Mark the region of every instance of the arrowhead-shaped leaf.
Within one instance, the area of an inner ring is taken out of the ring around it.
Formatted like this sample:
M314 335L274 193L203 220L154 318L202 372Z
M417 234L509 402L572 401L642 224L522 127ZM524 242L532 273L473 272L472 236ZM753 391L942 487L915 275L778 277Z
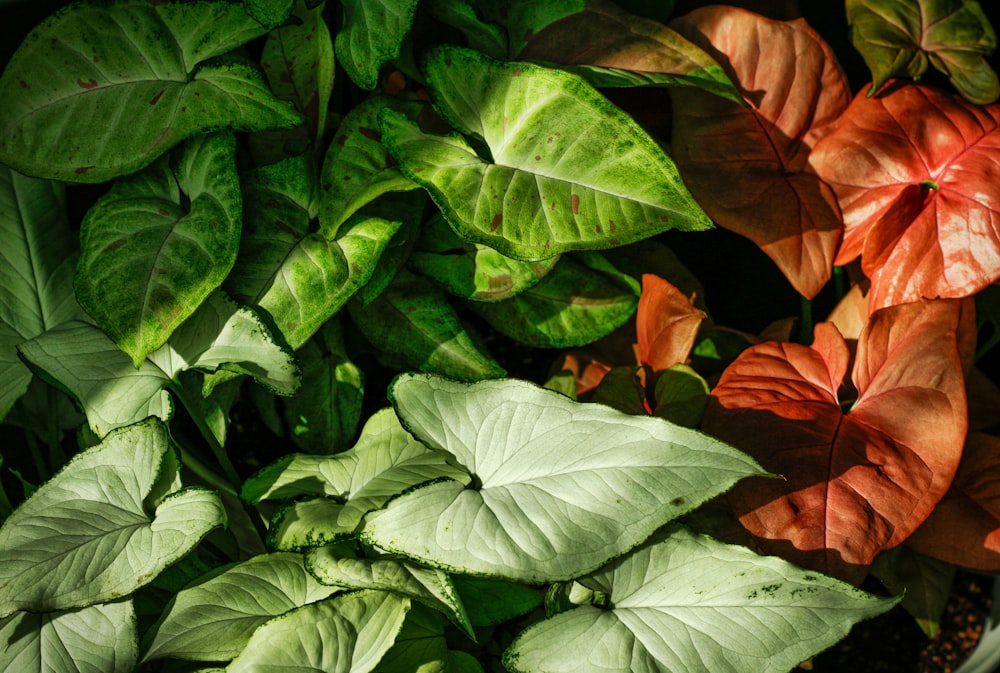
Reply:
M334 671L338 673L369 673L392 645L410 607L409 599L378 591L359 591L340 595L296 609L274 619L257 629L243 651L226 670L230 673L250 673L272 668L279 661L282 673L314 673L318 671Z
M0 641L5 645L0 651L0 666L2 670L20 673L46 673L53 671L76 673L99 671L106 673L132 673L137 661L136 617L131 600L100 604L76 610L48 613L18 612L0 621Z
M658 527L723 491L744 476L762 473L756 463L734 449L694 431L651 417L632 417L603 406L576 403L562 395L522 381L508 380L465 384L425 375L405 374L396 379L389 392L403 425L428 446L447 452L474 477L471 488L454 481L440 481L409 491L365 519L362 538L377 546L454 572L494 576L532 583L563 580L583 574L642 542Z
M927 71L928 61L948 77L959 92L973 104L990 104L1000 97L1000 82L987 60L996 48L997 38L988 18L976 0L846 0L847 14L853 44L860 51L873 75L873 83L868 95L873 94L892 77L898 75L918 79Z
M689 88L671 90L674 113L672 148L677 164L697 201L717 224L749 238L772 258L797 291L813 298L829 279L842 228L835 198L830 188L806 170L810 149L826 132L851 100L847 81L828 45L804 21L782 22L769 20L745 10L718 6L699 9L671 23L672 27L719 61L740 89L749 107Z
M76 281L77 295L82 306L137 365L151 352L164 344L171 334L225 278L235 261L240 239L242 204L235 164L235 140L231 133L200 136L187 142L172 162L165 157L146 170L120 182L91 208L81 225L81 254Z
M606 597L608 608L585 605L563 612L524 631L504 653L504 666L516 673L569 673L595 670L637 673L707 670L735 673L783 673L842 639L853 624L889 610L899 599L875 597L837 580L798 568L779 558L758 556L742 547L728 545L673 525L651 542L578 582Z
M694 306L691 299L669 282L652 274L644 274L642 278L642 289L636 314L637 354L639 361L657 374L686 361L692 348L700 326L707 314Z
M399 115L386 111L380 117L383 139L405 175L427 189L456 232L465 239L489 246L512 258L528 260L547 258L567 250L609 248L643 239L668 229L705 229L711 224L691 198L672 161L642 128L577 76L524 63L499 62L467 49L444 47L433 50L427 58L427 75L436 108L453 127L485 143L491 157L482 159L467 141L455 134L443 136L429 134Z
M974 294L1000 278L1000 188L990 177L1000 163L1000 103L985 107L972 105L959 98L925 86L900 84L871 99L859 93L838 122L836 130L818 143L809 160L815 170L835 190L847 229L835 263L844 264L862 254L862 267L873 283L869 301L871 310L928 297L962 297Z
M281 552L257 556L216 570L194 584L183 589L172 599L157 622L151 627L145 638L143 661L166 657L202 661L218 661L231 660L243 650L256 628L271 619L298 607L324 599L337 592L338 588L322 585L305 569L303 557L297 554Z
M531 32L517 59L558 63L583 76L598 87L652 84L663 86L693 86L741 103L742 97L721 66L706 53L673 30L656 21L634 15L605 0L589 0L580 11L563 17Z
M295 126L303 120L289 104L276 100L255 68L239 60L204 62L264 34L268 30L249 16L239 3L204 0L183 4L150 4L141 0L121 0L100 4L73 4L55 13L30 33L9 63L0 81L0 160L25 173L67 181L100 182L139 170L182 140L205 130L228 128L243 131Z
M7 616L16 610L51 611L90 605L123 597L152 580L158 573L191 550L208 532L226 522L226 513L217 494L197 487L159 495L159 503L149 502L161 484L170 484L179 468L164 424L153 419L111 433L101 444L78 455L52 479L44 484L0 526L0 544L6 561L0 568L0 615Z
M343 3L344 27L336 36L335 43L337 57L351 79L362 88L371 90L377 86L379 70L383 65L399 56L403 41L413 22L418 0L347 0Z
M955 334L960 319L958 302L940 301L901 305L875 313L860 336L852 379L859 397L845 414L839 394L850 359L845 341L830 323L819 324L812 347L768 342L749 348L725 371L713 394L701 428L747 451L771 471L785 476L785 480L754 480L737 486L728 496L743 525L755 536L761 549L845 579L860 581L878 552L901 543L921 524L944 494L957 469L966 432L966 402Z

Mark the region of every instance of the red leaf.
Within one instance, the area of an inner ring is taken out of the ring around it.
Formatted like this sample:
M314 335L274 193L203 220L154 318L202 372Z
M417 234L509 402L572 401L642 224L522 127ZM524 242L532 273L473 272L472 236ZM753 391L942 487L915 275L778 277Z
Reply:
M1000 439L981 433L972 433L969 437L959 470L950 489L928 518L907 541L907 545L919 552L957 565L987 572L1000 572L1000 463L996 460L1000 452Z
M878 552L901 543L927 516L946 491L957 468L966 431L966 400L955 336L961 319L959 302L939 301L901 305L875 313L860 335L852 380L860 396L848 412L842 412L838 395L850 358L846 344L832 323L817 324L813 346L768 342L748 349L724 373L712 396L701 428L753 455L768 471L785 476L785 480L750 479L739 483L730 494L730 501L745 528L758 539L761 550L857 583Z
M643 274L642 279L642 290L636 315L637 353L640 363L649 366L656 375L676 364L686 362L700 325L706 314L695 307L690 299L668 281L651 274Z
M818 175L832 185L843 213L846 234L835 264L844 264L861 254L863 269L872 281L870 310L923 298L964 297L976 293L1000 277L1000 104L981 108L954 96L924 86L896 84L873 99L859 93L836 126L836 130L818 143L809 160Z
M752 239L779 267L799 293L813 298L829 278L843 227L832 189L806 170L809 152L847 105L851 98L846 79L829 47L804 21L778 22L732 7L714 6L697 10L671 23L671 27L716 58L743 93L749 108L692 89L671 90L674 110L672 152L687 186L704 210L719 225Z

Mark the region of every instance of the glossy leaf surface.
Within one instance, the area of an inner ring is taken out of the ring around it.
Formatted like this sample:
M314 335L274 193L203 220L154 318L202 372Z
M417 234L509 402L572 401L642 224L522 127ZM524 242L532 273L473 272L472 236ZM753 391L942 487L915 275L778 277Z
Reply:
M173 332L225 278L235 262L241 230L242 200L236 173L234 136L225 133L198 137L186 142L173 161L162 159L141 173L121 181L89 210L81 227L81 256L77 271L76 288L81 305L138 366L149 353L163 345Z
M1000 190L990 177L1000 164L1000 104L983 107L971 105L958 97L922 85L896 85L873 99L859 93L837 124L837 129L818 144L810 159L813 169L834 188L845 220L845 238L835 263L844 264L861 255L863 269L872 282L870 310L927 297L965 297L1000 279Z
M797 291L813 298L829 279L842 228L835 197L830 188L806 170L810 149L829 129L851 99L847 81L828 45L804 21L776 22L744 10L717 6L700 9L670 23L673 28L719 61L741 91L748 107L693 89L671 89L674 111L672 147L676 162L697 201L717 224L753 240L779 267Z
M577 76L524 63L502 63L465 49L444 47L433 50L427 59L427 75L437 109L453 127L486 143L491 158L482 159L462 137L430 135L396 114L381 114L382 137L404 174L427 189L451 225L463 238L492 247L508 256L528 260L550 257L567 250L608 248L638 240L669 229L703 229L711 225L689 195L672 161L640 127ZM628 177L643 174L641 182Z
M179 142L202 131L226 128L245 131L296 126L304 119L289 105L274 98L258 71L247 62L230 59L207 62L267 32L238 3L202 0L193 3L152 5L138 0L120 0L104 4L76 4L63 8L38 26L19 48L0 78L0 97L6 102L0 113L0 160L27 174L69 181L100 182L136 171Z
M860 336L852 378L858 397L846 412L841 410L840 390L850 359L845 341L829 322L818 325L812 347L768 342L749 348L725 371L713 394L701 428L755 456L766 469L785 476L785 480L758 480L738 485L729 496L735 512L761 549L845 579L860 581L878 551L900 544L921 524L944 494L957 469L966 430L966 402L955 334L959 320L958 302L939 301L908 304L875 313Z
M741 477L762 472L753 461L730 447L698 433L654 418L629 416L603 406L576 403L560 394L515 379L465 384L427 375L403 374L390 387L390 396L404 426L430 447L447 452L474 477L471 489L456 481L439 481L410 491L365 518L362 538L385 550L409 556L446 570L537 583L567 579L585 573L643 541L658 527L724 490Z
M584 604L527 628L503 655L506 668L517 673L567 673L596 670L641 673L706 670L736 673L783 673L841 639L854 623L888 611L898 599L876 597L832 578L802 570L779 558L758 556L742 547L728 545L672 525L666 534L579 581L586 588L605 595L609 609Z
M873 82L869 94L873 94L893 76L903 76L918 79L927 71L928 62L948 77L959 92L972 103L988 104L1000 97L1000 82L986 59L996 48L997 38L988 18L976 0L846 0L847 14L853 44L860 51L873 75Z
M163 484L171 484L179 469L164 424L153 419L110 434L101 444L80 454L14 512L0 528L0 545L4 550L5 563L0 568L0 616L6 617L16 610L50 611L91 605L125 596L154 578L163 569L189 552L210 530L224 524L227 517L217 494L198 487L161 492Z

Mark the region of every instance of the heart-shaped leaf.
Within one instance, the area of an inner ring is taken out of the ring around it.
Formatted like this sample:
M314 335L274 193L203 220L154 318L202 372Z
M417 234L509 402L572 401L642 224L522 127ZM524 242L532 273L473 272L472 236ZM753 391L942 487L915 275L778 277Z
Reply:
M235 60L206 62L266 33L267 29L248 15L240 3L204 0L179 5L174 3L150 4L141 0L118 0L100 4L72 4L53 14L29 35L8 64L0 81L0 160L27 174L68 181L99 182L139 170L179 142L202 131L223 128L246 131L295 126L304 120L289 104L276 100L253 65Z
M770 341L750 348L727 368L713 393L701 428L747 451L771 471L785 476L785 480L754 480L737 486L728 496L736 513L763 551L776 552L796 563L858 582L879 551L900 544L922 523L946 491L958 466L966 430L966 400L955 334L961 316L958 301L936 301L902 305L874 313L859 339L852 380L859 396L845 414L840 405L852 402L837 397L850 361L844 340L830 322L817 325L812 347Z
M380 67L399 56L403 41L413 22L418 0L345 0L342 5L344 14L344 29L338 32L335 41L336 55L350 78L361 88L370 90L376 88Z
M0 621L0 641L6 645L0 650L0 667L7 672L29 673L101 671L107 673L132 673L137 661L136 617L131 600L113 603L99 604L76 610L50 613L18 612Z
M544 348L562 348L585 345L602 338L621 326L635 313L640 287L634 279L618 270L597 252L580 252L563 256L547 275L534 285L509 299L488 305L480 302L467 302L468 306L480 315L499 332L527 345Z
M327 545L311 549L305 556L308 570L323 583L350 589L375 589L392 592L411 598L445 614L471 639L476 639L463 603L448 574L440 570L427 568L401 560L345 558L337 554L334 547Z
M431 448L446 451L474 478L471 488L457 481L440 481L409 491L365 518L361 537L376 546L454 572L493 576L531 583L564 580L587 572L645 540L656 528L726 489L743 476L763 473L752 460L730 447L694 431L654 418L629 416L604 406L576 403L560 394L516 379L465 384L427 375L403 374L390 387L390 396L404 426Z
M230 661L244 649L256 628L271 619L295 608L324 599L337 592L336 588L320 584L305 568L302 555L280 552L261 555L217 569L179 592L169 603L160 617L145 635L143 662L165 657L201 661Z
M279 661L283 673L314 673L318 671L333 671L347 673L369 673L392 645L410 607L409 599L378 591L359 591L340 595L293 610L268 622L256 630L244 650L225 670L229 673L250 673L272 668Z
M88 211L80 233L82 251L76 279L77 296L82 306L131 358L136 367L149 353L163 345L172 333L226 277L235 261L239 244L242 204L235 164L235 141L232 134L222 133L196 137L185 144L172 163L165 157L141 173L119 182Z
M379 118L383 139L405 175L427 189L458 235L489 246L512 258L528 260L546 258L568 250L609 248L643 239L669 229L704 229L711 225L692 199L669 157L638 124L579 78L571 74L524 63L498 62L474 51L453 47L432 49L425 66L436 108L453 127L485 143L490 160L479 157L471 145L458 135L440 136L426 133L398 114L383 112ZM639 173L644 180L629 179Z
M845 264L862 254L862 268L872 281L870 310L927 297L962 297L972 295L1000 278L1000 190L990 177L1000 162L1000 103L983 108L926 86L894 86L873 99L859 94L838 122L836 130L818 143L809 160L814 169L836 192L846 229L836 264Z
M504 666L516 673L571 673L577 671L603 670L630 673L666 673L670 671L718 670L733 673L783 673L842 639L853 624L889 610L899 599L874 597L834 579L799 569L782 559L758 556L743 547L727 545L674 524L656 539L578 582L606 601L605 608L584 604L526 629L504 653Z
M0 544L6 562L0 567L0 616L7 616L16 610L51 611L90 605L123 597L152 580L159 572L186 554L210 531L227 521L220 497L205 489L189 488L167 494L157 493L160 484L170 484L179 468L164 424L153 419L112 432L101 444L78 455L52 479L44 484L0 526ZM158 502L150 502L156 493Z
M1000 82L987 60L996 48L997 38L988 18L976 0L846 0L846 7L853 45L859 50L872 73L874 81L868 95L873 94L892 77L898 75L918 79L927 71L928 61L938 70L947 75L958 91L973 104L990 104L1000 97Z
M598 87L651 84L665 86L691 86L706 90L742 104L742 97L721 66L702 50L662 23L637 16L606 0L588 0L580 11L567 15L531 32L517 59L558 63L586 78Z
M773 259L797 291L813 298L829 278L843 227L832 190L806 168L810 149L829 129L851 99L847 81L828 45L802 20L787 22L773 21L744 10L723 6L701 8L671 23L672 27L720 62L740 89L749 107L692 88L672 89L673 111L672 150L679 169L697 201L717 224L751 239Z
M997 572L1000 568L1000 495L997 488L998 478L997 452L1000 447L1000 439L979 432L970 434L955 478L948 492L923 524L907 539L907 545L921 553L960 566L987 572Z
M642 289L636 314L637 354L638 360L657 374L686 361L692 348L700 326L707 315L694 306L691 299L666 280L652 274L644 274L642 278Z

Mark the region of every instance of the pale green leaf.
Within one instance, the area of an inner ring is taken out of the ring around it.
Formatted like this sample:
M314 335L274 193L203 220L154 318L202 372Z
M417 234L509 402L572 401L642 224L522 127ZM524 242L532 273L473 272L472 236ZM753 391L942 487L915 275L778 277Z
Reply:
M227 669L228 673L315 673L319 671L333 671L337 673L369 673L393 643L410 607L409 599L379 591L360 591L340 595L296 609L274 619L257 629L244 650Z
M91 605L125 596L152 580L163 569L186 554L212 529L224 524L227 516L217 494L196 487L170 493L154 508L148 499L159 484L172 482L177 463L166 459L173 449L163 422L152 419L113 432L99 445L79 454L10 516L0 528L0 549L4 549L4 563L0 568L0 615L7 616L16 610L51 611Z
M485 143L490 158L480 157L470 144L458 135L434 136L388 110L379 117L384 141L405 175L427 189L449 222L462 237L491 247L512 258L528 260L550 257L567 250L613 248L671 229L705 229L712 225L686 189L672 160L636 122L575 75L526 63L502 63L466 49L443 46L432 51L427 60L427 76L437 110L457 129Z
M36 613L18 612L0 621L0 641L5 644L0 650L0 670L19 673L131 673L136 665L137 655L136 617L131 600L113 603L99 604L75 610L40 614Z
M313 575L323 583L350 589L376 589L400 594L425 604L445 614L471 638L475 638L465 607L449 575L443 571L424 567L398 559L371 559L345 558L338 555L333 547L323 546L309 550L306 554L306 566Z
M171 162L165 157L138 175L121 181L89 210L81 227L81 257L77 271L76 290L80 303L99 325L138 365L146 355L163 345L177 327L187 319L228 274L236 258L240 238L242 203L235 163L235 140L231 133L198 136L186 142Z
M337 525L344 508L344 504L328 498L312 498L295 501L280 508L271 519L266 541L268 547L275 550L301 552L310 548L342 542L354 537L356 527Z
M119 0L106 3L74 3L56 12L31 32L11 59L0 82L0 160L27 174L69 181L100 182L139 170L182 140L206 130L229 128L242 131L290 127L301 123L302 117L288 104L274 98L254 65L234 60L203 63L267 32L236 3L204 0L185 3L150 3L139 0Z
M327 598L339 589L318 583L305 568L302 555L281 552L257 556L217 569L194 584L183 589L172 599L158 621L150 629L145 638L143 661L167 657L203 661L222 661L232 659L243 650L256 628L271 619L295 608Z
M615 671L634 673L671 673L675 671L709 670L715 673L783 673L842 639L854 623L888 611L899 599L877 597L819 573L804 571L776 557L761 557L742 547L728 545L672 525L666 534L580 581L604 606L587 605L563 612L524 631L505 652L504 665L514 673L577 673L581 671Z
M657 528L727 489L742 477L764 473L750 457L706 435L651 417L633 417L601 405L577 403L560 394L523 381L505 380L466 384L428 375L402 374L392 384L389 394L405 428L430 447L446 451L474 477L471 488L454 481L441 481L409 491L365 518L362 539L390 552L403 554L452 572L500 577L530 583L560 581L586 573L644 541Z
M361 88L371 90L377 86L379 70L383 65L399 56L403 40L412 25L418 0L345 0L343 4L344 28L336 35L335 44L337 57L351 79Z

